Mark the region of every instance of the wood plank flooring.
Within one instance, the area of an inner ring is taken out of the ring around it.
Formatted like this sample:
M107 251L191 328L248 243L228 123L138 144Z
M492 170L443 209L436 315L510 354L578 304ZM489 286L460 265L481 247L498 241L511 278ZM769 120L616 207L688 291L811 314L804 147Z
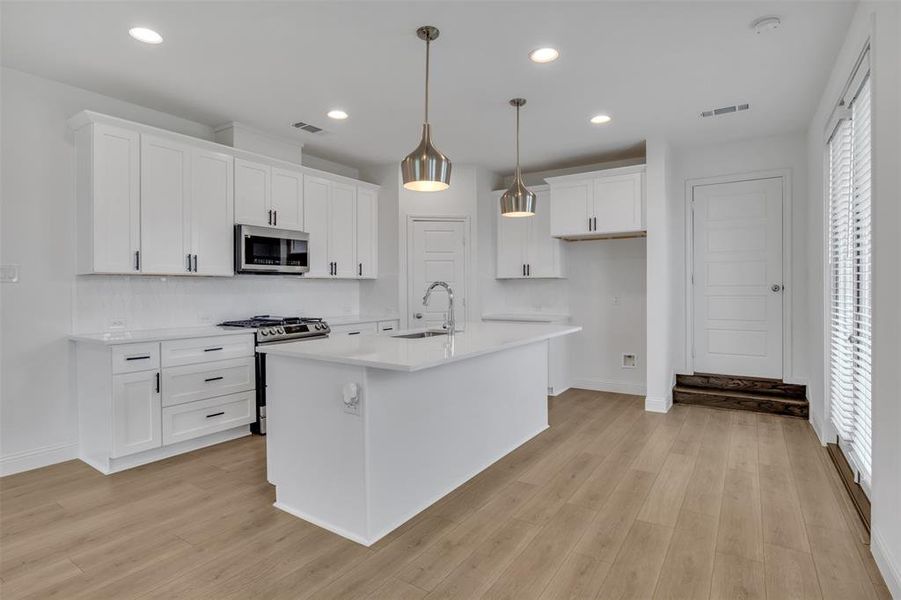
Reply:
M244 599L411 599L462 598L619 599L840 598L844 600L890 598L866 545L867 538L826 454L805 420L677 404L668 415L644 413L642 397L573 390L550 401L550 428L368 549L272 508L274 490L265 480L265 443L261 437L245 438L104 478L78 460L0 479L0 595L4 599Z

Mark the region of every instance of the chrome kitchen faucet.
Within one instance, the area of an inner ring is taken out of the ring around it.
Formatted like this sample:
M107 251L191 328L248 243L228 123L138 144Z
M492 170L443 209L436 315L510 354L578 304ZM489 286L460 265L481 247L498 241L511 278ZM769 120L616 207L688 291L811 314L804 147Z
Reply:
M448 297L448 310L446 315L444 327L447 329L448 336L453 336L455 331L454 295L453 289L445 282L441 281L435 281L427 289L422 301L424 306L428 306L432 292L435 288L442 287L446 290Z

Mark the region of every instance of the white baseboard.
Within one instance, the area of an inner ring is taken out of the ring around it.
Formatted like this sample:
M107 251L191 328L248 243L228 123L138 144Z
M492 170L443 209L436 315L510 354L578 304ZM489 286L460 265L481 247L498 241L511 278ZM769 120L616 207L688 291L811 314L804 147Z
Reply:
M901 599L901 563L898 562L897 557L893 556L879 533L874 530L871 534L871 539L870 550L882 576L893 598Z
M672 408L672 397L651 397L649 396L645 398L645 410L649 412L666 413Z
M646 392L646 386L642 384L593 378L577 378L572 381L571 387L581 389L636 395L643 396Z
M572 388L569 386L567 386L562 388L558 389L551 387L548 388L548 395L554 397L562 394Z
M332 524L327 521L322 520L290 506L277 501L272 504L276 508L319 527L362 545L367 547L372 545L378 539L367 539L338 526Z
M228 441L251 435L249 425L243 425L238 427L193 439L119 458L110 459L105 467L83 457L80 459L105 474L111 474L139 466Z
M10 475L78 458L78 443L67 443L48 446L15 453L0 457L0 476Z

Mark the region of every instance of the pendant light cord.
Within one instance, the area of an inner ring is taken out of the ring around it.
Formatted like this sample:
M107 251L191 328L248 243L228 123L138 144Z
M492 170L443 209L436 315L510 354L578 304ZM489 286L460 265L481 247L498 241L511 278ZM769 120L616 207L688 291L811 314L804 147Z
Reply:
M427 36L426 43L426 57L425 80L425 123L428 124L429 120L428 112L429 108L429 77L430 55L430 41Z
M516 105L516 179L518 179L521 177L520 164L519 135L520 131L520 106Z

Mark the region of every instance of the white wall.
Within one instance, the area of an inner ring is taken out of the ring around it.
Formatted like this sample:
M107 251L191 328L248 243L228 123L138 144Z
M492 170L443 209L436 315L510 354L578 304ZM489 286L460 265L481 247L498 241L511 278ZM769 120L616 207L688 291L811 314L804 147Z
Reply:
M203 318L213 322L225 317L241 317L260 312L302 312L313 315L358 312L358 282L299 281L295 278L242 276L235 279L75 276L74 144L66 119L85 108L210 140L214 132L207 126L3 67L0 73L0 127L2 131L0 172L2 199L0 206L0 263L20 265L20 283L0 284L0 473L24 466L36 466L73 457L76 440L76 407L69 383L70 348L67 333L103 329L111 318L125 318L129 327L201 324Z
M873 314L872 417L873 421L872 526L871 551L894 597L901 598L901 468L901 335L901 242L901 211L899 207L901 160L901 27L901 6L890 2L867 2L859 6L818 107L810 124L807 140L809 162L808 241L810 291L808 304L809 332L809 396L814 426L823 442L834 440L834 431L828 420L828 400L824 392L825 314L824 274L826 269L824 252L825 226L824 173L823 162L827 121L867 40L871 43L873 159L872 182L873 256Z
M806 308L807 301L807 208L805 200L808 188L806 143L803 132L781 136L744 140L720 144L674 148L672 154L672 175L669 194L670 214L672 228L670 244L672 264L672 281L675 334L673 338L674 368L677 373L688 373L686 342L690 338L686 329L685 292L690 265L686 265L685 231L686 221L686 181L728 175L788 169L791 175L792 217L792 280L785 279L786 292L790 291L792 326L784 332L792 341L791 371L783 374L785 380L797 383L806 383L808 357Z

